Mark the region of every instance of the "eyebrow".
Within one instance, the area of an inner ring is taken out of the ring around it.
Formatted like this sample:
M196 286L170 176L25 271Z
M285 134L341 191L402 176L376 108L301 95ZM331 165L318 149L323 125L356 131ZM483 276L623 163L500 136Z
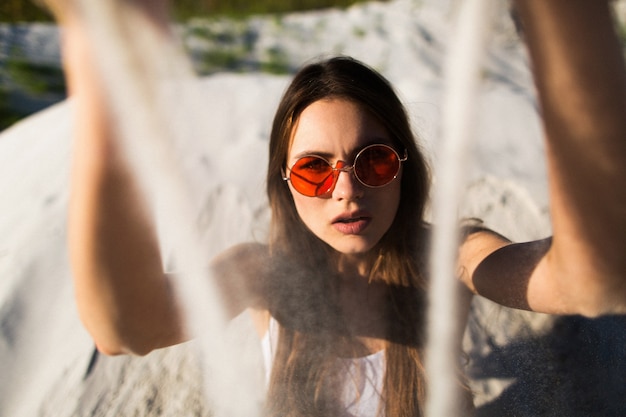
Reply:
M300 152L297 154L292 156L292 159L295 160L308 156L317 156L321 157L325 159L332 159L333 155L334 154L326 152L312 151L307 150Z
M395 145L391 139L387 139L379 137L375 137L369 140L368 140L361 146L355 149L350 152L350 158L353 158L360 151L366 147L371 145L378 144L384 144L390 146L395 149ZM329 152L324 152L309 150L304 150L292 156L292 160L296 160L303 157L310 156L317 156L321 157L325 159L332 159L334 155Z

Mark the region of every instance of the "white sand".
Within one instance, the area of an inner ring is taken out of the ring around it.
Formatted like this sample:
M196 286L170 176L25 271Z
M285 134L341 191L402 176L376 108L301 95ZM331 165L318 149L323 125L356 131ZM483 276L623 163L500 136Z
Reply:
M200 379L192 343L160 351L143 358L99 358L92 375L83 380L94 346L77 318L65 244L70 146L71 104L62 103L23 121L0 135L0 402L0 417L57 416L203 415L208 411L199 389ZM272 18L257 18L252 23L259 29L258 52L279 45L295 66L318 55L342 53L359 58L381 70L395 85L408 108L422 142L436 161L442 84L441 65L450 28L447 19L447 5L455 2L397 0L356 6L346 11L332 11L287 15L278 26ZM500 19L488 57L481 99L478 137L472 154L465 214L483 217L488 224L517 241L549 235L545 171L539 122L525 55L509 24ZM198 137L185 152L201 183L209 165L225 179L218 189L203 189L200 223L206 237L224 247L247 238L263 239L267 224L267 210L263 189L268 137L273 110L289 77L258 74L220 74L203 79L198 86L206 93L206 118L213 129L210 140ZM545 369L562 369L563 363L540 362L554 359L544 342L554 320L535 315L515 313L478 300L468 331L467 347L472 359L484 367L472 370L479 405L495 399L493 408L485 407L482 415L579 415L574 412L562 414L544 404L562 408L572 394L568 390L558 395L533 381L515 391L527 394L527 402L506 397L510 408L507 412L496 398L507 387L516 387L516 382L530 380L515 369L532 374ZM623 370L623 339L609 333L615 344L595 343L604 348L599 364L610 356L614 372ZM601 397L598 404L605 404L624 394L624 380L611 374L593 385L608 384L611 397ZM494 354L521 341L540 340L545 355L537 359L535 343L492 360ZM545 381L578 381L569 371L547 375ZM622 322L609 322L609 328L618 331Z

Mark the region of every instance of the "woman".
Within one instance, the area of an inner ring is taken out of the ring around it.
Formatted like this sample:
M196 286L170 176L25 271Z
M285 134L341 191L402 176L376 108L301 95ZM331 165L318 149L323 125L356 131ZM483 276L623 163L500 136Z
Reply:
M230 315L250 310L267 354L270 373L267 406L270 415L363 415L420 416L427 382L422 367L424 289L429 278L425 263L430 232L422 217L429 184L428 170L412 136L404 110L386 80L365 66L345 57L307 66L295 76L278 109L272 130L267 185L273 216L269 245L245 244L223 253L213 263ZM590 315L625 312L626 300L624 280L626 240L626 129L623 112L626 96L626 81L622 53L613 31L608 2L593 0L518 0L517 5L531 52L544 118L550 178L551 209L554 238L516 245L480 227L467 227L458 254L459 277L471 290L508 306L550 313L579 313ZM70 241L79 312L101 351L109 354L145 352L187 340L181 313L162 268L154 230L123 157L115 149L114 129L107 121L107 104L97 80L79 12L66 4L54 6L67 27L64 49L69 86L79 103L70 223ZM133 2L158 24L164 26L164 4L147 1Z
M273 212L270 251L275 258L290 260L276 262L280 269L271 274L268 311L282 324L268 399L276 415L292 415L290 410L318 410L318 415L338 415L332 396L336 389L315 394L320 388L329 387L327 374L344 374L346 365L335 358L363 357L362 361L384 350L387 369L402 369L402 373L390 372L372 387L387 398L386 415L416 415L423 401L424 387L421 356L424 311L425 261L427 230L422 217L428 193L429 174L423 157L416 147L404 109L386 81L372 70L350 59L337 58L305 67L298 73L283 97L276 114L270 141L270 158L267 183L269 200ZM297 291L304 292L293 309L288 301ZM393 413L388 407L401 404L406 414ZM309 368L309 378L301 380L297 376ZM298 386L289 390L284 385Z

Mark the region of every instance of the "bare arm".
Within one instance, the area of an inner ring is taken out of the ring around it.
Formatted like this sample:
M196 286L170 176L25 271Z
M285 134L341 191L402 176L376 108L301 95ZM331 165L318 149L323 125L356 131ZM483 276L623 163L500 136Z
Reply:
M154 348L171 344L183 339L182 319L168 281L163 270L152 220L142 200L136 182L123 157L119 154L114 138L115 132L109 117L109 109L82 21L79 17L65 14L64 19L64 62L70 93L75 102L75 137L72 173L72 192L69 215L69 244L74 277L77 303L82 320L102 351L109 354L132 352L142 354Z
M607 1L587 0L534 2L518 1L519 10L524 19L544 115L550 179L551 213L554 235L550 250L538 265L536 275L529 281L529 303L545 310L552 307L554 312L579 312L590 315L624 311L626 304L626 195L626 74L621 47L617 39ZM549 292L557 295L556 300L544 298Z
M69 211L69 246L78 308L82 321L101 351L107 354L135 353L144 354L154 349L178 343L187 339L182 309L173 291L169 277L164 273L152 216L146 205L130 167L118 148L114 123L110 116L110 108L88 39L84 20L71 0L49 0L64 30L63 45L64 65L69 88L75 103L75 137L72 173L72 192ZM262 291L268 256L267 247L257 244L247 244L235 247L219 256L211 265L217 277L217 287L225 301L228 315L233 316L249 307L258 311L263 309ZM141 13L164 37L169 36L165 0L127 0L134 6L142 8Z
M475 290L508 305L553 313L579 313L592 315L626 312L626 161L626 73L621 48L615 34L608 2L604 0L518 0L516 4L524 25L525 37L529 47L543 115L548 161L553 239L506 247L502 244L494 244L483 262L471 264L466 270L466 282ZM484 235L465 245L467 252L478 252Z

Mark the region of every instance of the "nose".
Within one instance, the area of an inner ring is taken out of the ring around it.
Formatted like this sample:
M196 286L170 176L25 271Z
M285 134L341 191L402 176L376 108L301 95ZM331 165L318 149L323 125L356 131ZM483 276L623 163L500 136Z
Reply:
M353 166L348 166L340 160L336 167L336 178L332 194L333 198L342 200L345 199L352 200L361 198L364 192L364 187L356 177L355 175Z

